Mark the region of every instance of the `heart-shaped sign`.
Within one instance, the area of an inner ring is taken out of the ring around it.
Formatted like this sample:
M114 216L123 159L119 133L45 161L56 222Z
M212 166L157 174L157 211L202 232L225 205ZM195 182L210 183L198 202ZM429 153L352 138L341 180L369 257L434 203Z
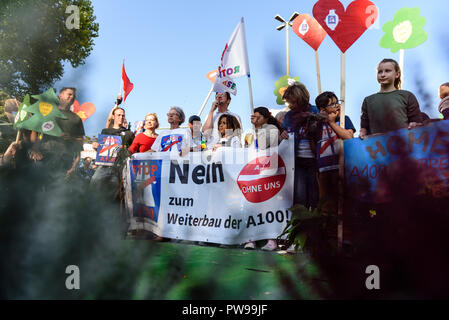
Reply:
M96 109L94 104L89 102L85 102L81 106L77 100L75 100L73 105L73 109L72 112L76 114L81 118L83 122L90 117L94 113Z
M326 36L326 32L320 24L313 17L308 14L301 14L295 18L293 22L292 27L293 31L316 51L317 51L322 42Z
M356 0L350 3L346 10L340 1L336 0L320 0L313 6L313 14L315 18L333 40L343 53L375 22L378 16L378 9L370 0Z

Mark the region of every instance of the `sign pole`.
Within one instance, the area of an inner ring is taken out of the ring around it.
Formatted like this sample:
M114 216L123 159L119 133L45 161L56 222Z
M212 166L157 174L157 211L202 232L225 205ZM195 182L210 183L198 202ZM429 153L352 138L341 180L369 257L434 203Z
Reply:
M320 72L319 59L318 52L316 49L315 51L316 68L317 78L318 90L318 94L321 94L322 92L321 83Z
M399 62L401 73L401 84L403 88L405 83L404 78L404 49L400 49L400 57Z
M341 253L343 245L343 221L344 181L344 154L343 141L344 140L340 139L339 165L339 190L337 228L337 244L338 252ZM345 98L346 76L345 66L346 64L345 53L341 53L341 79L340 98L342 102L340 109L340 126L345 129Z

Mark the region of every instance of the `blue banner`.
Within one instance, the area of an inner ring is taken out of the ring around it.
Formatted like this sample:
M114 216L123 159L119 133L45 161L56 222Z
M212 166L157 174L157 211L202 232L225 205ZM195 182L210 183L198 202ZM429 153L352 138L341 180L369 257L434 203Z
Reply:
M435 197L449 196L449 120L433 122L426 126L413 129L402 129L384 134L372 136L364 140L357 139L344 140L346 190L346 195L363 201L383 202L392 200L392 196L395 192L394 188L402 183L408 185L411 195L428 193Z
M158 222L161 194L161 182L162 160L131 160L130 163L131 188L133 197L133 217L139 218L147 218L157 223Z

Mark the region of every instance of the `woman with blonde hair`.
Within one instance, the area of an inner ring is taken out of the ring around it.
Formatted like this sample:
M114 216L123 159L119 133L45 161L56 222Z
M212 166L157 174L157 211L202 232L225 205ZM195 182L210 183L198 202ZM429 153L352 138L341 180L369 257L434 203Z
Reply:
M155 131L159 126L158 118L156 113L148 113L145 117L144 132L137 135L128 150L133 154L134 153L145 152L151 148L158 135L157 135Z

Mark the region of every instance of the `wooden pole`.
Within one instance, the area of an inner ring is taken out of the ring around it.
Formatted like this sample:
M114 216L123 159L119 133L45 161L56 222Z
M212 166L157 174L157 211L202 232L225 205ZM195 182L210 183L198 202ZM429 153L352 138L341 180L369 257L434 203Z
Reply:
M18 143L20 140L21 134L21 130L19 129L17 133L17 134L15 142ZM17 99L14 99L14 101L18 109L17 113L18 112L19 114L20 109L20 105L18 103ZM20 113L19 116L20 118Z
M340 96L340 100L342 100L342 103L340 109L340 125L343 129L345 126L345 99L346 79L346 64L345 53L341 53L341 81Z
M317 78L318 90L318 94L321 94L322 92L321 85L320 72L319 59L318 52L316 49L315 53L316 67Z
M344 181L344 154L343 141L344 140L340 139L339 164L339 193L337 225L337 244L338 252L341 253L343 245L343 221ZM341 79L340 98L342 102L340 109L340 126L345 129L345 99L346 77L346 70L345 72L346 64L345 53L341 53Z
M213 83L212 85L207 96L202 105L197 115L201 117L201 115L211 95L213 91L214 85Z
M400 57L399 62L401 73L401 86L403 89L405 81L404 80L404 49L400 49Z

